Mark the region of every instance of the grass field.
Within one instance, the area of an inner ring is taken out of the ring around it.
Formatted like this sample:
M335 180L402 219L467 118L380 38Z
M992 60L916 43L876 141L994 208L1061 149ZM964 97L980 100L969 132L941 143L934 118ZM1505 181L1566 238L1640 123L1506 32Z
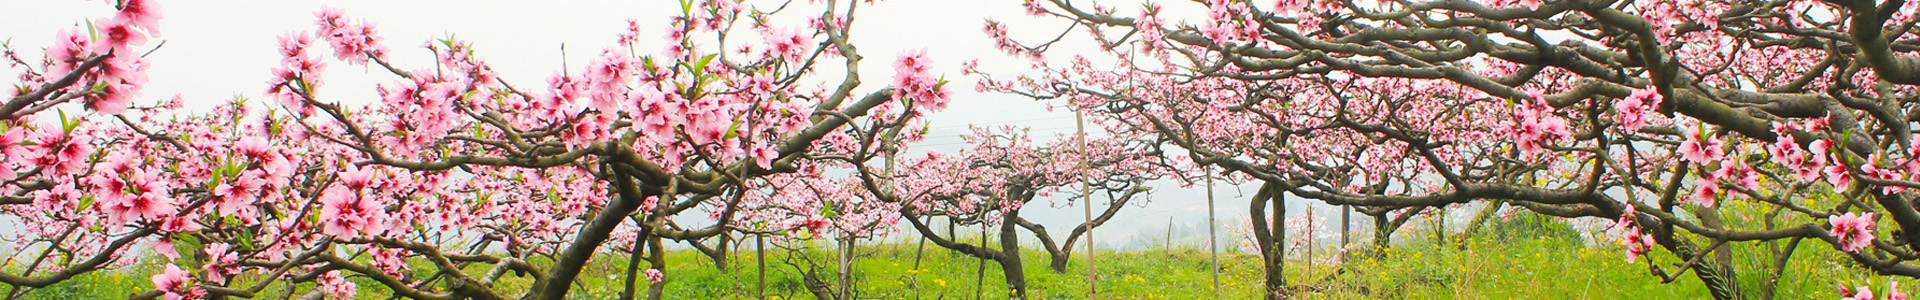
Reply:
M1617 246L1585 247L1575 239L1538 237L1490 238L1471 243L1464 249L1437 246L1424 236L1408 237L1380 257L1349 262L1340 274L1332 263L1297 261L1287 267L1295 299L1708 299L1699 281L1689 275L1667 284L1650 274L1646 262L1626 263ZM998 265L968 258L928 244L915 268L915 244L861 245L855 262L854 287L860 299L998 299L1007 297ZM1100 293L1108 299L1204 299L1214 293L1207 251L1175 248L1171 250L1099 253ZM706 257L691 251L670 252L666 293L669 299L753 299L758 285L752 252L738 253L728 271L718 270ZM1803 249L1780 283L1778 299L1839 299L1834 285L1846 283L1884 288L1887 278L1870 276L1823 249ZM118 299L151 286L145 276L127 275L155 268L147 263L130 268L133 272L95 272L28 295L27 299ZM803 257L769 249L766 289L770 299L811 299L801 284L799 272L811 260L821 279L836 279L833 253L816 248ZM1082 299L1087 292L1084 260L1075 260L1064 275L1047 270L1042 252L1030 251L1024 254L1033 299ZM1259 295L1260 269L1254 254L1222 252L1219 299L1254 299ZM609 256L595 260L574 290L573 299L603 299L615 297L621 289L618 268L625 265L622 257ZM358 280L361 299L387 299L387 293L370 281ZM1681 261L1662 251L1652 257L1670 271ZM524 287L525 281L509 280L496 288ZM1744 284L1761 279L1742 268ZM275 299L281 292L268 292Z

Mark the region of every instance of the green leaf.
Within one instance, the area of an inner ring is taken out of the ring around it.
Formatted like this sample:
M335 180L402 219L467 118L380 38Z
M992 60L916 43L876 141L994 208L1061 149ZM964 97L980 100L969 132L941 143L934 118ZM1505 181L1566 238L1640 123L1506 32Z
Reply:
M712 62L714 58L718 57L718 54L708 54L697 61L696 65L696 69L703 70Z
M249 251L255 248L254 243L254 237L252 233L248 231L242 231L241 233L236 235L236 240L239 244L239 248L236 250L245 251Z
M183 246L188 246L190 251L193 250L197 250L203 246L203 243L196 237L188 233L181 232L183 233L175 233L170 236L174 240L174 244L176 247Z
M740 126L743 125L741 121L736 120L730 126L723 138L724 139L732 139L738 137L739 135Z
M87 195L83 195L77 208L81 211L89 210L93 205L95 201L94 197L91 193Z
M64 110L57 110L58 115L60 119L63 128L63 132L70 133L79 125L77 121L69 118L64 112Z
M834 207L834 202L825 202L821 209L821 213L823 217L829 218L836 217L838 214Z
M99 38L99 34L95 26L90 20L86 20L86 27L88 30L88 35L90 40L97 41Z

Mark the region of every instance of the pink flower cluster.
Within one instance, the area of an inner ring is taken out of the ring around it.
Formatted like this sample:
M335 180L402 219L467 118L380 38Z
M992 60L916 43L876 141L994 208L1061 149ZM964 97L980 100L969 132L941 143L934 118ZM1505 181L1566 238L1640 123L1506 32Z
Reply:
M363 190L376 184L379 176L384 176L374 167L359 167L349 166L339 174L340 184L328 189L320 197L321 210L320 219L323 225L323 233L339 237L348 238L366 234L379 234L386 231L387 214L376 200L362 195Z
M1845 285L1841 285L1838 290L1843 297L1842 300L1877 300L1868 286L1861 286L1856 289L1848 289ZM1908 300L1909 298L1907 294L1899 290L1898 286L1898 282L1890 282L1887 291L1887 297L1883 300Z
M1535 154L1547 151L1544 146L1572 136L1571 129L1565 118L1553 114L1554 109L1547 101L1541 92L1530 92L1528 99L1518 99L1521 103L1514 111L1516 122L1515 126L1516 142L1521 151L1528 154Z
M1725 143L1718 137L1690 125L1683 129L1686 139L1676 151L1686 161L1704 166L1710 163L1722 161L1726 157ZM1722 189L1718 182L1723 178L1740 169L1735 169L1736 162L1726 162L1719 171L1711 172L1697 178L1694 191L1687 198L1703 206L1713 206ZM1740 179L1744 180L1746 176L1743 171Z
M114 17L94 20L90 29L75 28L61 31L54 45L47 48L47 61L45 77L40 80L53 81L80 71L84 84L75 84L67 88L75 92L84 92L85 107L104 114L121 114L149 80L146 74L149 64L133 46L144 45L149 36L158 36L157 24L161 16L158 5L152 0L126 0ZM79 70L89 59L110 55L98 66L91 69ZM99 35L97 41L89 36L90 31Z
M319 278L318 282L321 290L337 299L352 299L357 293L357 284L346 281L344 276L342 276L338 270L325 272Z
M152 171L138 166L152 163L122 152L108 153L107 161L95 166L96 172L87 178L94 191L104 191L96 195L99 205L111 223L125 223L139 221L168 221L176 210L177 200L171 195L170 182Z
M762 34L767 43L766 56L771 57L777 57L789 64L799 64L812 45L810 36L801 35L797 28L779 28L769 27L762 30Z
M893 83L895 100L909 99L918 106L934 110L945 109L950 94L945 86L945 82L932 76L930 59L926 57L925 49L903 51L894 64L895 77Z
M661 270L652 268L651 268L644 271L646 279L650 282L655 283L659 283L664 280L664 275Z
M307 51L314 39L305 32L283 34L279 38L278 48L282 57L281 64L272 69L273 77L267 82L268 86L266 93L279 100L281 105L305 114L309 106L301 94L310 91L321 84L319 75L326 67L325 63Z
M1653 109L1658 107L1664 98L1655 89L1634 89L1632 95L1616 102L1614 106L1617 111L1616 118L1622 129L1631 132L1637 131L1646 126L1650 119L1654 117Z
M322 6L321 10L315 14L318 19L317 23L320 29L318 35L328 41L334 47L336 58L347 61L351 64L358 65L364 65L371 59L384 58L388 51L381 43L384 39L377 35L377 31L372 24L363 20L359 22L353 22L344 17L343 10L328 6Z
M1875 226L1874 213L1862 213L1857 215L1850 212L1843 214L1829 216L1828 222L1831 227L1828 234L1837 240L1842 250L1850 252L1857 252L1870 246L1875 238L1873 231Z
M1625 247L1625 251L1627 256L1627 262L1632 263L1639 257L1644 256L1652 250L1655 245L1652 236L1647 234L1642 233L1638 225L1634 220L1637 216L1637 209L1630 203L1623 203L1624 208L1621 216L1611 228L1621 229L1626 236L1620 240L1620 244Z
M183 270L178 265L168 264L162 272L154 275L150 278L155 288L163 292L166 300L197 299L205 298L205 291L194 284L194 278L191 273Z

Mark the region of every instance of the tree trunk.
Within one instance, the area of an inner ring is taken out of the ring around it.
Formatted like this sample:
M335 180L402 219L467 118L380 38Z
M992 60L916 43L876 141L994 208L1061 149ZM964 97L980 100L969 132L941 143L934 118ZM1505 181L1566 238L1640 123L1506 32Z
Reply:
M664 249L662 238L658 235L654 235L649 238L649 256L652 269L656 269L664 272L667 266L666 265ZM656 300L663 299L664 287L667 281L665 279L649 284L648 297L649 300Z
M1262 265L1265 269L1264 276L1263 290L1266 299L1283 299L1285 286L1284 267L1284 230L1281 226L1284 218L1284 201L1273 201L1279 198L1277 188L1271 183L1263 184L1250 203L1249 211L1253 226L1255 239L1259 249L1262 253ZM1273 217L1269 217L1266 212L1270 201L1274 202Z
M1480 229L1484 227L1487 221L1500 210L1505 206L1506 200L1495 200L1484 209L1480 211L1476 217L1472 219L1466 228L1461 233L1456 236L1456 248L1459 250L1466 250L1468 246L1469 240L1473 238Z
M1023 299L1027 298L1026 280L1024 276L1024 270L1018 241L1020 236L1017 231L1019 227L1017 223L1011 220L1018 216L1019 211L1015 210L1005 216L1000 227L1000 249L1002 254L998 260L1003 270L1005 280L1014 298Z
M1375 223L1374 248L1371 253L1376 256L1383 255L1390 246L1391 234L1395 232L1413 217L1423 211L1428 207L1414 207L1403 213L1399 216L1391 218L1385 216L1392 211L1385 211L1369 212L1368 214L1374 218Z
M934 235L934 230L925 223L920 221L919 216L903 211L903 218L909 221L928 241L932 241L935 245L952 250L957 253L981 259L983 269L985 261L993 261L1001 265L1008 285L1021 298L1025 298L1026 283L1018 249L1017 220L1017 212L1010 213L1008 217L1003 219L1000 230L1001 237L1000 246L1002 250L998 251L986 247L988 230L986 224L982 224L981 239L978 246Z

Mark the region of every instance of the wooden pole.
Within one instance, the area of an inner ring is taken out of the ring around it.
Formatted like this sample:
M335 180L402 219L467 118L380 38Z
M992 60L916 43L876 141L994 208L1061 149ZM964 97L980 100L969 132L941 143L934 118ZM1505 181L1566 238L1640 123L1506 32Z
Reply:
M843 233L843 238L840 244L840 252L839 279L840 299L852 299L853 294L851 290L851 264L853 249L855 242L855 237L849 234Z
M1077 135L1076 139L1080 150L1081 166L1082 193L1085 204L1083 208L1087 228L1086 235L1087 240L1086 247L1087 252L1086 259L1088 267L1089 299L1099 299L1094 245L1095 237L1091 211L1092 197L1086 172L1090 167L1087 147L1084 114L1080 109L1076 109Z
M921 299L920 295L922 294L919 288L918 278L919 270L921 269L923 256L926 242L929 238L925 234L920 234L921 238L915 252L912 276L915 289L914 292L916 300ZM927 218L927 222L931 223L933 219L930 215ZM915 232L921 232L916 230Z
M767 294L765 293L766 281L766 267L764 258L765 250L765 234L756 234L756 250L757 274L758 278L757 285L757 298L764 300Z
M1164 240L1163 241L1163 252L1170 256L1172 255L1171 250L1171 233L1173 229L1174 220L1174 216L1169 216L1169 220Z
M1343 255L1347 251L1350 241L1350 220L1352 207L1349 205L1342 205L1342 224L1341 228L1342 232L1341 237L1341 252Z
M1220 285L1218 255L1217 236L1216 229L1217 225L1215 209L1215 201L1213 189L1213 179L1210 166L1203 169L1206 173L1206 187L1208 210L1208 228L1209 238L1208 242L1210 255L1210 270L1212 274L1213 284L1213 291L1212 298L1218 298Z
M976 300L984 298L983 286L984 288L984 275L986 259L980 259L978 265L976 275L976 288L975 290ZM988 227L984 219L981 223L980 247L985 248L987 244Z

